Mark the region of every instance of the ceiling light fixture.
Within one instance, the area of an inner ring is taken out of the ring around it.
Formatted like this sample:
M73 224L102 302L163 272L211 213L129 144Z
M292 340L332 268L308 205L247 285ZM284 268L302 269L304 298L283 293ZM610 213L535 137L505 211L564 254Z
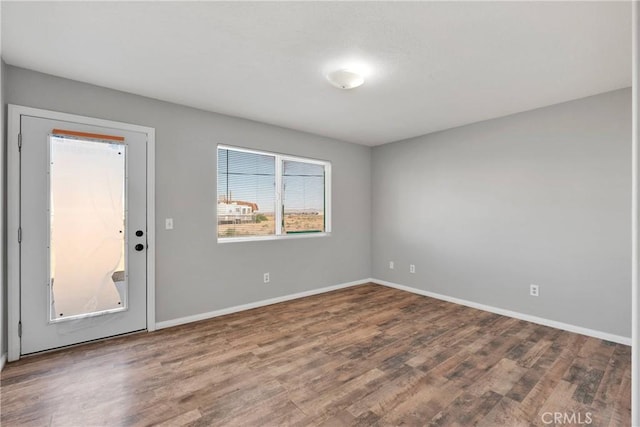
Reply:
M352 89L361 86L364 82L364 77L360 74L354 71L346 69L338 69L340 70L333 71L327 74L326 79L333 85L338 88L347 90L348 89Z

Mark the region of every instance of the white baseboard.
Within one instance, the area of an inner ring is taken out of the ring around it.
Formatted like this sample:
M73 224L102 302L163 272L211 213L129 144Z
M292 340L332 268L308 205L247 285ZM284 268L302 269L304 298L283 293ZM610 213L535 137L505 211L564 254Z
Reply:
M221 316L260 307L310 296L346 288L363 284L370 283L371 279L360 280L331 286L278 297L217 310L165 321L157 322L155 326L157 330Z
M0 371L2 371L6 363L7 359L7 353L5 353L0 356Z
M521 313L478 303L449 296L435 293L378 279L372 278L368 281L378 284L421 295L469 307L534 323L555 328L588 336L630 346L631 344L631 338L608 333L578 326Z

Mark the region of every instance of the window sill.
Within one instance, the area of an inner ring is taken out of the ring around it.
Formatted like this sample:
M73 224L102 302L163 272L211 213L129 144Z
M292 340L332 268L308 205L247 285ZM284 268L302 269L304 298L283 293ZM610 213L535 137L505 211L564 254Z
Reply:
M237 237L223 238L218 238L217 243L221 244L241 242L273 241L276 240L287 240L307 238L311 238L326 237L331 235L331 233L325 232L311 232L309 233L300 233L280 235L258 236Z

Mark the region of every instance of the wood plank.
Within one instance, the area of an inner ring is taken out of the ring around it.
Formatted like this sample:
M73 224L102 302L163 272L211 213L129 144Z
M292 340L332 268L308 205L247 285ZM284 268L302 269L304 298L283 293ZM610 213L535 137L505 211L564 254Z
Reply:
M477 427L494 427L499 426L522 427L528 427L531 425L540 425L539 421L528 417L521 411L517 402L512 400L507 397L503 397L482 420L478 421Z
M429 423L429 427L464 427L477 425L493 408L504 397L499 394L492 391L488 391L482 395L478 396L468 393L464 393L457 398L447 407L436 415Z
M504 396L523 375L527 369L518 365L515 361L505 358L503 358L487 370L485 375L479 377L477 381L467 387L467 393L478 396L483 395L490 391L498 394Z

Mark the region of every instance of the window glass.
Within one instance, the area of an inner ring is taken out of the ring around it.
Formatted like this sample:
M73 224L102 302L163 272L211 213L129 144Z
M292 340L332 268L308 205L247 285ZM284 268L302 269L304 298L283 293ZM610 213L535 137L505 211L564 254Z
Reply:
M218 146L217 182L217 234L219 241L237 241L265 239L316 233L326 233L330 231L330 163L321 161L231 147Z
M218 238L275 235L275 157L267 155L224 149L218 149L218 198L217 202Z
M324 224L325 182L324 165L285 160L283 164L283 231L288 234L306 232L324 232Z

